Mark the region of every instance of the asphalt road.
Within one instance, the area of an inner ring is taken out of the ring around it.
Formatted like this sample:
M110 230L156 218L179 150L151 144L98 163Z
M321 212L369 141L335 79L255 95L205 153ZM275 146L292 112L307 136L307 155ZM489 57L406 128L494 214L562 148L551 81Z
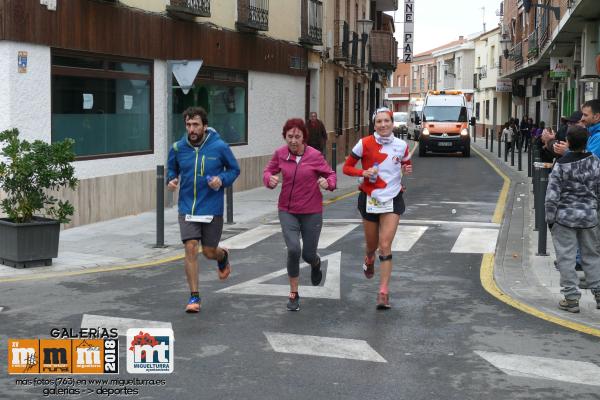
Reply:
M197 316L183 313L188 294L181 262L131 270L0 284L0 339L49 337L52 327L79 329L84 314L167 322L172 324L175 337L175 372L167 375L135 375L139 378L165 378L165 387L140 386L138 399L277 399L281 398L346 399L598 399L598 387L559 379L540 379L508 373L480 356L490 353L516 356L511 368L518 370L535 356L550 359L546 368L560 367L564 360L598 363L600 348L596 339L519 312L489 295L481 286L479 271L483 254L452 251L465 228L487 229L502 185L501 179L477 154L468 159L457 156L414 157L414 174L406 180L407 211L403 219L413 221L400 226L425 227L409 250L394 252L394 270L390 290L393 309L379 312L374 308L379 279L367 280L362 274L363 238L354 196L328 205L323 216L331 226L358 225L319 253L324 257L341 253L339 298L330 294L326 283L336 281L335 256L324 264L323 292L333 296L304 297L301 286L301 312L286 312L286 296L276 295L275 285L285 291L285 275L254 284L257 294L217 292L285 268L285 246L279 232L245 249L231 250L233 274L225 283L217 280L214 264L200 257L202 310ZM357 342L349 342L346 359L326 356L336 345L321 344L311 347L304 336L286 336L291 334L322 338L336 338L343 348L344 339L359 340L380 357L379 362L352 358ZM23 375L6 375L7 353L1 351L0 398L19 399L43 398L42 387L25 387L14 384ZM292 344L283 347L289 352L302 346L318 355L278 352L268 338L274 334L288 337ZM125 367L125 339L121 338L121 379L131 378ZM89 395L58 395L51 398L99 398L94 392ZM310 286L308 269L301 270L301 285Z

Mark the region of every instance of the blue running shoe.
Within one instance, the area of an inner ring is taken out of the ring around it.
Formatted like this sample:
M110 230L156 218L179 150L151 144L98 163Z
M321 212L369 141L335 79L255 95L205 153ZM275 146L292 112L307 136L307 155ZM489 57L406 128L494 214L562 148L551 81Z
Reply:
M200 311L201 305L201 298L196 296L191 296L186 307L185 311L188 313L197 313Z

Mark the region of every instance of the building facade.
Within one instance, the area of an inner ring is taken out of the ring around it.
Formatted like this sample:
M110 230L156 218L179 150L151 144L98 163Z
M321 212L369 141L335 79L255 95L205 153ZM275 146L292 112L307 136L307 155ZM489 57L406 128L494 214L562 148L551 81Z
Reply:
M473 81L474 93L474 114L477 120L475 132L478 136L497 134L502 131L502 125L509 120L510 116L509 107L509 99L511 92L497 91L498 79L501 73L500 68L501 64L500 59L501 55L500 42L500 26L490 31L484 33L474 39L475 50L474 57Z
M76 174L80 182L77 190L60 193L75 205L76 211L70 227L151 210L155 207L155 171L157 165L165 164L170 145L185 133L181 112L188 106L199 105L208 110L209 122L231 146L242 170L233 190L243 190L261 185L261 171L276 147L282 144L281 128L287 118L306 117L310 110L319 110L329 131L342 133L358 124L364 127L371 81L378 64L368 63L363 72L352 57L336 74L329 71L325 64L343 64L334 59L334 10L327 11L333 1L299 0L169 0L92 0L70 1L6 0L0 5L0 129L17 127L24 138L57 141L68 137L75 140ZM350 21L380 15L375 27L384 28L380 7L397 6L397 2L386 0L348 2L338 8L351 10L344 18ZM336 78L349 75L356 76L344 82L342 125L334 125ZM203 60L190 88L182 88L174 69L190 70L192 60ZM360 83L361 105L355 112L353 95Z
M587 100L599 97L600 49L600 9L596 0L533 0L529 1L517 0L504 0L501 5L501 42L503 46L502 69L502 77L511 79L513 89L510 107L511 115L518 117L529 116L536 123L543 121L548 125L557 126L561 116L568 116Z

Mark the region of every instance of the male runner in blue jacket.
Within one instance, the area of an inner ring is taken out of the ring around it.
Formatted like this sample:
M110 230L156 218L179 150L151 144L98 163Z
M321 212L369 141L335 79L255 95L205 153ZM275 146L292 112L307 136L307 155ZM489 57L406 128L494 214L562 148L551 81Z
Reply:
M218 248L223 226L224 188L232 185L240 172L238 164L229 147L214 129L208 127L207 111L200 107L190 107L184 111L183 116L186 126L187 135L173 145L169 152L167 181L169 190L174 191L179 185L178 216L181 238L185 246L185 271L191 295L185 311L191 313L198 313L202 304L198 289L199 271L197 257L199 242L202 242L202 252L206 258L218 261L218 275L221 280L227 279L231 271L227 249Z

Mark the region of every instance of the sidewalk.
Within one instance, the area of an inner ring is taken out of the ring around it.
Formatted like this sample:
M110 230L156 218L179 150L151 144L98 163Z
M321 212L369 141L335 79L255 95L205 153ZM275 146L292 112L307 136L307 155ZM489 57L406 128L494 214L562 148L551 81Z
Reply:
M0 264L0 280L61 272L71 272L100 267L112 267L141 264L183 257L184 252L180 239L179 226L177 220L177 206L165 209L164 224L164 248L155 248L156 240L156 215L154 211L77 227L61 231L59 253L52 266L17 269ZM281 185L273 190L262 187L234 193L233 208L233 225L224 224L222 241L241 232L277 218L277 203ZM343 163L337 166L337 191L323 191L324 201L338 197L357 189L357 178L345 176L342 172Z
M511 167L510 152L506 163L504 159L504 145L501 152L502 157L498 157L497 141L494 145L494 153L485 148L485 138L478 138L476 143L471 142L473 147L507 176L511 181L495 259L494 278L499 288L506 294L521 303L538 311L537 316L541 314L560 319L595 329L600 329L600 310L596 310L596 304L593 294L588 290L582 290L580 305L581 310L578 315L558 309L557 305L562 296L560 292L560 275L554 266L555 254L550 231L547 232L547 256L537 256L538 244L538 232L534 230L535 218L532 180L527 175L527 153L523 153L522 171L518 171L518 153L515 152L515 165ZM579 272L581 279L583 274Z

